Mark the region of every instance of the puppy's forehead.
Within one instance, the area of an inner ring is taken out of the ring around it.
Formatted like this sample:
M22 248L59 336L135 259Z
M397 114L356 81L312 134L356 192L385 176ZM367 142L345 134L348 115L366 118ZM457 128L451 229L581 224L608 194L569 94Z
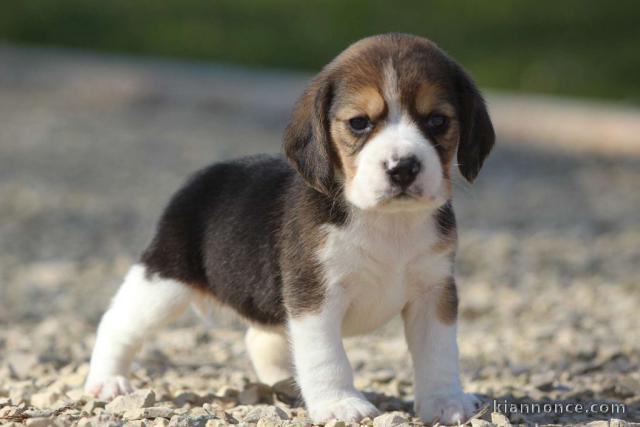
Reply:
M362 99L357 93L369 93L368 99L376 97L371 95L375 90L389 103L412 105L418 95L423 95L429 92L436 93L441 97L451 98L453 92L451 78L451 60L433 43L425 39L413 36L392 34L372 37L361 40L345 50L333 61L330 67L334 76L338 98L342 103L357 102Z

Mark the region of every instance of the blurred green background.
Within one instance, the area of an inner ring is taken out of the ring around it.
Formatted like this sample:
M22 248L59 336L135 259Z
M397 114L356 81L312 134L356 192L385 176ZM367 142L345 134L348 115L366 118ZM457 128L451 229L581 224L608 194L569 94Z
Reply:
M506 0L476 1L439 0L435 1L392 1L334 0L327 1L259 0L15 0L4 3L0 12L0 39L12 43L73 47L96 50L215 61L261 67L307 70L316 70L350 43L364 36L382 32L396 31L413 33L431 38L468 68L481 86L490 88L606 99L640 104L640 0L601 0L525 1Z

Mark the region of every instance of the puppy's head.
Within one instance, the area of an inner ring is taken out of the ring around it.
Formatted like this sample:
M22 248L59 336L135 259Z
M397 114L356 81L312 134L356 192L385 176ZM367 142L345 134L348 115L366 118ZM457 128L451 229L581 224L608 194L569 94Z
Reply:
M474 180L494 143L494 131L482 97L469 76L433 43L425 39L409 35L390 34L366 38L350 46L322 70L313 80L297 103L284 136L285 153L296 169L312 187L330 196L342 191L347 201L358 208L392 211L437 208L451 197L450 172L456 154L460 172L470 182Z

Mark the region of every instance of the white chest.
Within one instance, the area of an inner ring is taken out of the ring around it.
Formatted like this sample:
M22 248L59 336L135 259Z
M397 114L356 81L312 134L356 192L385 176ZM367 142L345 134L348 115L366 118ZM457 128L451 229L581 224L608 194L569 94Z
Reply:
M327 241L320 254L327 286L338 289L343 298L346 309L343 325L343 334L347 336L366 333L381 326L400 313L407 302L419 292L428 292L430 288L452 273L450 256L435 253L431 249L438 239L433 219L412 217L396 218L386 218L382 216L370 216L365 218L356 218L346 227L332 227L328 229Z

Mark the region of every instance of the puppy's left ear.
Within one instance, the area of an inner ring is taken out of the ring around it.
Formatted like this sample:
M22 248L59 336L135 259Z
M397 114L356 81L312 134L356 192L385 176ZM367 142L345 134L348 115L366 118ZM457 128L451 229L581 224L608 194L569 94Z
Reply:
M284 148L285 154L289 161L310 186L327 195L331 195L335 187L333 153L330 140L330 122L328 117L333 95L333 87L329 77L322 72L311 82L295 105L291 118L284 135Z
M490 152L495 142L495 133L483 98L470 76L460 67L456 65L456 81L459 97L459 113L460 133L457 157L460 171L468 182L473 182L477 176L486 158Z

